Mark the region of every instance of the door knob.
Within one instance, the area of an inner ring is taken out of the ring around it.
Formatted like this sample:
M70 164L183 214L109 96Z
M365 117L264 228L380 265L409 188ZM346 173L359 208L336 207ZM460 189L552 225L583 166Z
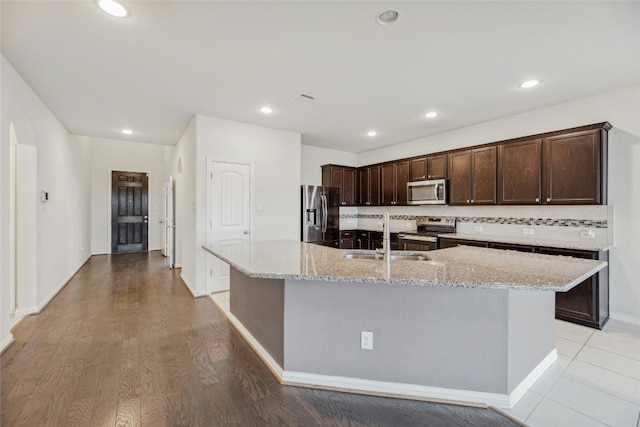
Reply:
M247 231L246 229L244 232L245 235L248 235L249 233L248 229Z

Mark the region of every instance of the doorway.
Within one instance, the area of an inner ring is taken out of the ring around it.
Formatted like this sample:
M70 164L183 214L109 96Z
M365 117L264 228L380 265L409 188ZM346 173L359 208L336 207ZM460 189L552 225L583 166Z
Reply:
M38 311L37 304L37 227L38 203L37 178L38 174L37 165L37 151L33 129L29 120L24 114L19 114L9 125L10 158L9 189L9 272L9 289L10 311L13 321L21 317Z
M175 181L172 176L169 176L168 182L165 183L164 196L164 229L162 253L167 259L168 266L172 270L175 266L175 231L176 227L175 222Z
M216 243L228 246L239 246L243 242L251 239L251 222L252 176L253 166L251 162L209 159L207 171L208 175L207 188L207 244ZM229 265L212 256L207 256L207 288L209 293L221 292L229 289Z
M111 235L111 253L141 251L148 251L148 173L112 171L112 180L111 211L112 216Z

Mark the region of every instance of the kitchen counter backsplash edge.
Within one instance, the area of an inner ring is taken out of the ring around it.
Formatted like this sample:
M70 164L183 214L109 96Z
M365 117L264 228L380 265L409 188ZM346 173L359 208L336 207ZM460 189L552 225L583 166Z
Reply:
M390 232L416 232L416 220L432 216L456 216L456 233L467 236L467 240L475 240L525 244L535 246L545 246L570 249L594 248L592 250L607 250L613 246L613 206L608 206L589 207L583 206L539 209L511 207L501 215L493 209L480 208L477 217L467 210L458 212L448 208L431 209L423 214L418 210L407 207L340 208L340 230L353 230L382 231L382 212L390 212Z

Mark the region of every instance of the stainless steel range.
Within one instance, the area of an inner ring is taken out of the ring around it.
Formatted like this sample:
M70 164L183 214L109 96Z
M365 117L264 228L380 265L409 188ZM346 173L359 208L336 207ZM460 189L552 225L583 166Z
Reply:
M425 217L417 222L417 231L414 233L399 233L398 236L399 243L404 250L433 250L437 248L437 235L444 233L451 233L455 232L456 226L456 221L455 217Z

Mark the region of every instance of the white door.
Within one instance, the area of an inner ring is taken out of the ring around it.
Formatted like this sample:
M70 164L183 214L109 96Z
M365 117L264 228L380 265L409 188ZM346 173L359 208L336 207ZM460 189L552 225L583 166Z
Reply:
M251 163L215 160L209 160L208 165L208 193L207 218L208 224L207 243L217 243L229 246L237 246L244 241L251 240L251 171L252 167ZM208 263L207 285L209 293L225 291L229 289L229 266L213 256L208 256Z
M175 264L175 196L174 194L175 182L170 175L169 180L165 185L165 212L164 225L165 229L163 250L162 252L167 258L167 262L170 268L174 268Z

